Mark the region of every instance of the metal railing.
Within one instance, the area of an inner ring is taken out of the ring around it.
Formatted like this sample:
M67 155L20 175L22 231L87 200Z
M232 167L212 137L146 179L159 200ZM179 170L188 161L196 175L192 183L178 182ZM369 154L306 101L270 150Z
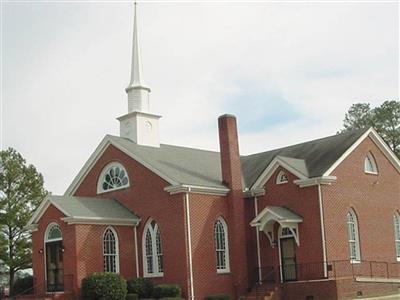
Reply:
M255 272L256 276L252 286L265 282L295 281L310 280L318 280L331 278L335 279L340 278L349 278L364 277L375 278L396 279L400 279L400 262L368 261L364 260L353 262L349 260L336 260L327 262L323 261L302 263L268 266L260 268L256 268Z

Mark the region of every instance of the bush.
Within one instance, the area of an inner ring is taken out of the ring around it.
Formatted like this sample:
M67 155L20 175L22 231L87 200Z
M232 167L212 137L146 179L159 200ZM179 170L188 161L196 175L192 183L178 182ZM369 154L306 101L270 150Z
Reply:
M162 284L154 286L153 297L158 299L161 298L180 298L181 296L181 290L179 286L174 284Z
M126 300L138 300L139 298L138 294L132 293L128 293L126 297Z
M127 290L129 294L138 294L138 295L140 299L145 298L151 298L153 295L153 291L154 287L152 282L148 279L144 278L132 278L127 280Z
M100 300L104 299L111 300L125 300L127 292L127 287L125 279L118 275L114 273L94 273L88 276L82 280L82 285L81 290L83 300Z
M229 300L230 298L230 296L226 294L218 294L214 295L209 295L205 297L205 300Z
M160 300L185 300L183 298L179 297L164 297L162 298L158 299Z
M14 295L21 294L32 294L33 292L33 276L29 275L24 277L18 278L16 279L13 286L13 293Z

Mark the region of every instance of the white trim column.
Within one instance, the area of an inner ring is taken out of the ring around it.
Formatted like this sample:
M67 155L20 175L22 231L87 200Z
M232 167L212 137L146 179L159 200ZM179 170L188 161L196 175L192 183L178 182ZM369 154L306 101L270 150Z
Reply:
M194 288L193 269L192 254L191 233L190 210L189 201L189 193L187 192L184 197L185 201L186 218L187 222L187 232L189 261L189 266L190 286L190 292L189 299L194 300Z
M259 230L258 226L255 227L256 233L257 252L258 271L259 280L259 284L262 284L262 280L261 263L260 247L259 234ZM258 214L258 203L256 195L254 198L255 216L256 218Z
M323 257L324 271L324 277L327 277L328 274L327 269L327 257L326 248L325 229L324 223L323 204L322 195L321 184L318 184L318 193L319 199L320 217L321 229L322 245Z

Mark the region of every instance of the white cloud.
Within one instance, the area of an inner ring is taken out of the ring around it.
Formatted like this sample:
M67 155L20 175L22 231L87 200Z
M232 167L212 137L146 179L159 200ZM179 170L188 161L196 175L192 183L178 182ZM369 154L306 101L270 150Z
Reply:
M226 112L240 114L239 109L249 107L249 117L270 106L275 99L268 93L272 90L282 96L299 114L299 118L241 134L240 141L242 153L261 151L334 133L340 128L345 110L356 101L369 101L375 105L386 99L398 98L398 46L399 26L398 3L327 3L323 4L229 3L144 3L139 6L140 36L145 79L152 89L151 102L154 111L163 115L161 122L162 142L204 148L218 149L217 116ZM44 174L47 188L56 193L62 193L105 134L118 134L118 123L115 118L125 113L127 105L124 89L129 79L132 15L131 5L126 3L85 4L81 3L47 4L21 4L5 3L3 11L3 102L4 146L14 146ZM254 91L265 92L265 104L250 105ZM229 100L243 94L249 95L238 108ZM252 120L238 119L239 126Z

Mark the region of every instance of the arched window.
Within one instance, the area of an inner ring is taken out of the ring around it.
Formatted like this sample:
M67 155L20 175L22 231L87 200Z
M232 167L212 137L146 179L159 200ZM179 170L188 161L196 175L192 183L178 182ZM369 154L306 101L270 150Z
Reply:
M161 234L159 228L157 224L154 220L149 220L146 225L144 229L142 241L143 243L143 251L144 273L144 277L156 277L163 276L163 258L162 249Z
M359 262L361 258L360 255L360 245L359 240L358 223L357 218L354 211L350 210L347 214L347 218L348 236L349 247L350 261L353 262Z
M51 242L58 241L62 240L62 235L60 226L56 223L52 223L50 224L49 224L46 230L45 238L45 242Z
M364 171L367 173L377 174L378 172L377 165L375 160L371 152L370 152L366 155L364 163Z
M224 273L230 271L229 262L229 255L228 234L228 230L227 225L223 218L219 218L216 222L214 226L214 235L215 243L216 259L217 273Z
M119 254L118 239L117 235L115 231L112 227L108 227L105 231L103 235L103 249L104 267L104 271L106 272L119 273Z
M400 261L400 213L398 212L396 212L394 216L394 223L395 231L394 229L395 235L395 244L397 261Z
M282 170L278 173L278 174L276 178L276 184L280 184L287 183L288 181L288 177L286 173Z
M108 192L114 190L125 188L129 186L129 180L128 175L126 170L120 163L116 162L112 162L105 167L101 173L98 181L97 188L97 192L100 193Z

